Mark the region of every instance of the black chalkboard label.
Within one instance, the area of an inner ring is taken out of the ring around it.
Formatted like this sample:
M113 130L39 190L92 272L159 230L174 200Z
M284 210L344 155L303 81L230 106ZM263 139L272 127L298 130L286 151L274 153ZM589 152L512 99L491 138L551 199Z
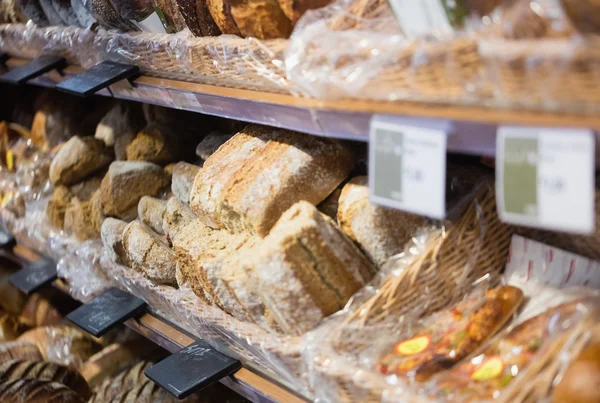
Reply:
M128 319L137 316L143 312L145 305L144 301L117 288L111 286L106 292L67 315L67 319L94 336L99 337L103 335Z
M44 286L54 281L57 277L56 265L53 261L46 259L41 259L32 263L9 277L8 281L27 295L35 292Z
M55 88L61 91L80 96L88 96L121 80L133 77L139 72L138 66L133 66L106 61L96 65L83 73L59 83Z
M231 358L219 352L203 341L199 341L192 344L145 370L145 375L154 382L172 394L178 399L182 399L233 373L241 368L241 362Z
M0 76L0 81L13 84L23 84L29 80L37 77L54 69L60 69L66 67L66 61L62 56L42 55L23 65L19 66Z

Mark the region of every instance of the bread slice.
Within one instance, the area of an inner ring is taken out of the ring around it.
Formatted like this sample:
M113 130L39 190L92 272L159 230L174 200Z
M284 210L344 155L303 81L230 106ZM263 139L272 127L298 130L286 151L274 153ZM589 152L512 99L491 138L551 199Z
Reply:
M71 185L77 183L91 174L109 165L113 159L112 151L104 146L103 142L92 137L84 137L74 136L62 146L51 163L50 170L50 180L55 185Z
M233 232L250 231L262 237L266 236L281 214L295 203L302 199L314 204L321 202L345 179L353 165L353 154L339 142L298 133L255 126L249 126L220 147L206 162L196 177L191 197L191 206L200 219L211 227L228 229Z
M127 223L123 221L109 217L109 218L104 219L101 229L101 238L103 242L104 249L113 262L121 264L128 265L128 261L127 254L124 248L123 241L123 234L126 227Z
M111 164L107 173L102 181L100 190L101 196L102 211L105 216L127 219L136 215L138 202L143 195L157 196L170 182L170 178L166 172L158 165L149 162L139 161L116 161Z
M354 293L370 280L376 270L369 261L352 242L337 227L333 221L321 213L310 203L302 201L295 204L285 212L269 234L255 247L224 261L220 276L243 306L250 300L254 306L245 310L257 324L266 319L269 328L289 335L299 335L313 328L320 320L342 308ZM249 298L243 294L254 294L258 296ZM263 310L264 319L259 316Z
M183 203L189 204L190 195L194 180L200 169L198 166L184 162L178 162L173 168L173 172L171 185L171 189L174 195Z
M418 229L424 226L427 222L425 218L397 210L376 205L369 201L368 177L360 176L354 178L343 187L339 200L337 216L342 231L358 244L371 260L381 267L390 257L402 252L406 244L414 236Z
M138 203L138 216L140 220L157 234L164 235L163 224L163 217L165 213L167 201L148 196L143 196Z
M176 286L176 255L160 237L138 221L132 221L125 229L123 233L123 245L132 268L138 271L150 280L158 284L169 285Z

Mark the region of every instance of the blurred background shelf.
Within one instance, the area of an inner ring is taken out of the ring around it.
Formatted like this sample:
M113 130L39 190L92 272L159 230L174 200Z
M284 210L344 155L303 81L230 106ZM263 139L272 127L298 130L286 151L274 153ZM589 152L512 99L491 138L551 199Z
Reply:
M475 155L494 156L497 125L518 125L593 129L600 129L600 115L571 113L541 112L522 110L498 109L475 106L451 106L440 104L409 102L387 102L348 100L329 101L256 91L228 88L141 75L131 83L127 81L118 83L98 93L100 95L143 102L244 121L289 129L321 136L362 141L368 141L369 126L372 116L378 115L409 119L419 124L433 124L449 121L451 125L447 146L449 152ZM63 70L62 75L55 71L30 81L31 84L52 88L59 82L82 72L82 67L70 66ZM29 60L11 57L6 64L9 69L24 64Z
M254 403L273 403L277 402L300 403L311 401L309 397L303 396L293 391L291 386L285 384L285 380L275 379L263 373L257 368L251 368L246 362L243 367L231 376L223 378L220 382L244 397ZM126 321L125 325L165 349L173 353L193 343L195 339L187 332L149 308L148 312L137 318ZM16 245L13 249L14 256L19 260L25 262L31 262L41 258L39 254L21 245ZM69 287L63 280L59 279L52 284L56 288L69 295ZM217 348L222 352L231 355L224 345Z

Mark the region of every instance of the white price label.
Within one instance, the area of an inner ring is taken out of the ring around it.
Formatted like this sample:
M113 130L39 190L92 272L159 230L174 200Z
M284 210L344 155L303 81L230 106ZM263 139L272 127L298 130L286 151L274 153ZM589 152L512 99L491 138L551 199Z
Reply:
M369 159L369 175L370 197L374 203L438 219L445 218L445 182L447 133L443 130L417 127L402 124L398 124L372 119L370 130Z
M192 93L185 93L185 96L187 100L192 107L200 108L201 106L200 102L199 102L197 97L196 94Z
M577 233L591 233L594 229L594 200L595 144L593 132L586 130L537 128L510 127L500 127L497 134L496 182L498 209L501 219L507 223Z

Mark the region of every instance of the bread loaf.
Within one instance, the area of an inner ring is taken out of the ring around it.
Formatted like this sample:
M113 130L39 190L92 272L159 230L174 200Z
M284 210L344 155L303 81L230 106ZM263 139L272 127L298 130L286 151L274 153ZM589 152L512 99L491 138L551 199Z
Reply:
M139 104L131 102L118 102L113 106L101 120L96 129L94 137L99 140L102 140L107 147L115 146L118 139L125 136L130 136L131 139L145 126L146 122L141 106ZM126 155L119 152L115 149L115 153L118 160L125 160Z
M100 174L102 175L96 175L73 185L68 190L81 201L89 201L94 193L100 188L101 182L105 173Z
M40 4L39 0L21 0L20 2L23 13L39 27L44 27L50 24Z
M369 201L368 177L360 176L354 178L343 187L339 200L338 221L343 232L356 242L367 255L373 261L379 266L386 262L390 257L402 252L406 244L412 237L418 229L426 224L426 220L422 217L397 210L376 205Z
M29 328L15 315L4 312L0 312L0 342L4 342L11 341L16 339L24 332Z
M215 22L223 34L231 34L241 36L240 31L237 26L232 16L229 2L226 0L206 0L207 7Z
M90 12L87 9L84 5L83 0L70 0L71 6L77 18L79 26L82 28L88 28L97 22Z
M9 342L5 342L0 344L0 362L3 362L11 360L26 360L39 361L43 360L43 358L38 347L34 344L28 342L18 341L13 341Z
M64 223L64 230L69 234L71 234L81 242L92 239L97 239L100 235L98 231L94 228L92 207L90 202L82 201L75 197L71 201L67 207L65 212Z
M121 264L128 265L127 255L123 245L123 233L128 223L111 217L104 219L101 229L101 238L103 242L104 249L108 254L112 261Z
M66 386L59 383L34 379L11 380L5 379L0 382L0 401L10 403L81 403L85 402L84 398Z
M163 224L163 219L166 209L167 201L148 196L143 196L140 200L138 206L138 216L141 222L148 226L152 230L158 234L164 235Z
M102 223L104 219L104 215L102 210L101 197L101 193L99 189L93 193L89 203L92 226L94 233L94 238L99 238L101 229Z
M106 148L102 142L92 137L84 137L74 136L59 150L50 167L50 180L55 185L71 185L76 183L93 173L109 165L113 158L110 150Z
M59 302L60 298L54 299L55 298L50 298L40 293L35 293L28 297L27 301L24 306L20 316L22 321L29 326L35 327L40 326L47 326L56 325L63 320L63 316L53 304Z
M108 0L89 0L87 3L87 8L93 16L102 26L127 32L130 31L139 31L139 29L131 22L122 17L121 16L116 9L112 1Z
M328 216L335 221L337 221L338 206L339 202L339 198L341 194L341 189L337 188L322 202L317 206L318 210L322 213Z
M212 132L207 135L196 147L196 155L204 161L211 155L216 152L218 148L233 136L229 134L225 134L218 132Z
M262 324L266 321L269 329L296 336L313 328L320 320L342 308L353 294L370 280L376 269L352 242L340 231L332 220L322 214L310 203L302 201L295 204L285 212L271 231L258 245L228 259L223 262L220 276L242 305L253 304L252 309L246 309L246 315L252 317L255 322Z
M163 403L196 402L198 401L196 396L187 399L179 400L164 389L160 387L152 381L149 380L134 388L120 394L113 398L109 403ZM202 395L206 394L203 391Z
M115 378L107 379L99 386L94 390L94 394L88 403L105 403L110 401L121 393L132 389L148 381L144 373L145 370L153 365L153 363L149 361L142 361L120 372Z
M85 378L91 388L99 386L102 382L115 376L125 369L134 365L142 359L138 358L148 354L148 344L135 340L124 344L118 343L111 344L93 356L83 364L81 371L82 376Z
M200 169L200 167L184 162L179 162L174 166L171 187L173 194L182 202L188 204L192 187L196 176Z
M280 6L283 11L289 20L290 20L294 26L298 20L307 10L314 9L324 7L330 3L331 3L331 0L278 0Z
M189 207L181 202L174 196L167 201L166 208L163 218L163 233L166 235L168 242L172 244L174 238L181 230L185 226L197 218Z
M196 0L196 13L200 30L203 36L219 36L221 32L218 26L210 13L206 0Z
M51 0L51 3L54 9L60 17L64 25L69 26L78 26L79 22L75 13L71 6L70 0Z
M184 18L180 11L176 0L156 0L155 3L156 7L161 11L165 18L166 26L167 33L174 33L179 32L186 28L186 23Z
M48 201L46 209L46 216L50 223L55 227L60 228L64 228L65 212L71 200L74 196L67 186L57 186L54 190L52 199Z
M101 188L101 197L102 211L104 215L114 217L126 219L136 214L137 210L137 205L142 196L147 195L156 196L170 183L170 179L160 166L152 163L140 161L116 161L111 164L107 173L102 181Z
M292 25L281 9L277 0L226 0L230 5L231 14L236 25L243 37L253 37L261 39L288 38L292 31Z
M189 282L195 294L209 303L215 303L219 306L219 301L214 299L206 271L210 269L210 264L218 263L230 254L254 241L248 234L231 234L224 230L212 229L198 220L194 220L182 228L173 238L173 249L176 253L178 265L181 275L180 281Z
M123 245L127 254L128 260L133 268L141 273L147 278L159 284L170 285L176 285L176 258L175 254L161 238L150 230L145 227L138 221L132 221L125 229L123 233Z
M66 326L50 326L48 327L41 327L27 331L18 338L18 340L31 343L37 346L45 360L77 368L84 362L101 349L101 345L89 335L78 329Z
M67 367L55 363L40 361L16 360L8 360L0 363L0 377L4 380L35 379L45 381L56 382L65 385L86 399L91 396L91 391L85 379L76 371Z
M250 231L264 237L284 211L301 199L317 204L326 198L346 177L353 165L353 154L339 142L298 133L255 126L250 126L242 132L237 134L208 159L196 177L191 195L191 207L201 220L211 227L228 229L234 232Z

